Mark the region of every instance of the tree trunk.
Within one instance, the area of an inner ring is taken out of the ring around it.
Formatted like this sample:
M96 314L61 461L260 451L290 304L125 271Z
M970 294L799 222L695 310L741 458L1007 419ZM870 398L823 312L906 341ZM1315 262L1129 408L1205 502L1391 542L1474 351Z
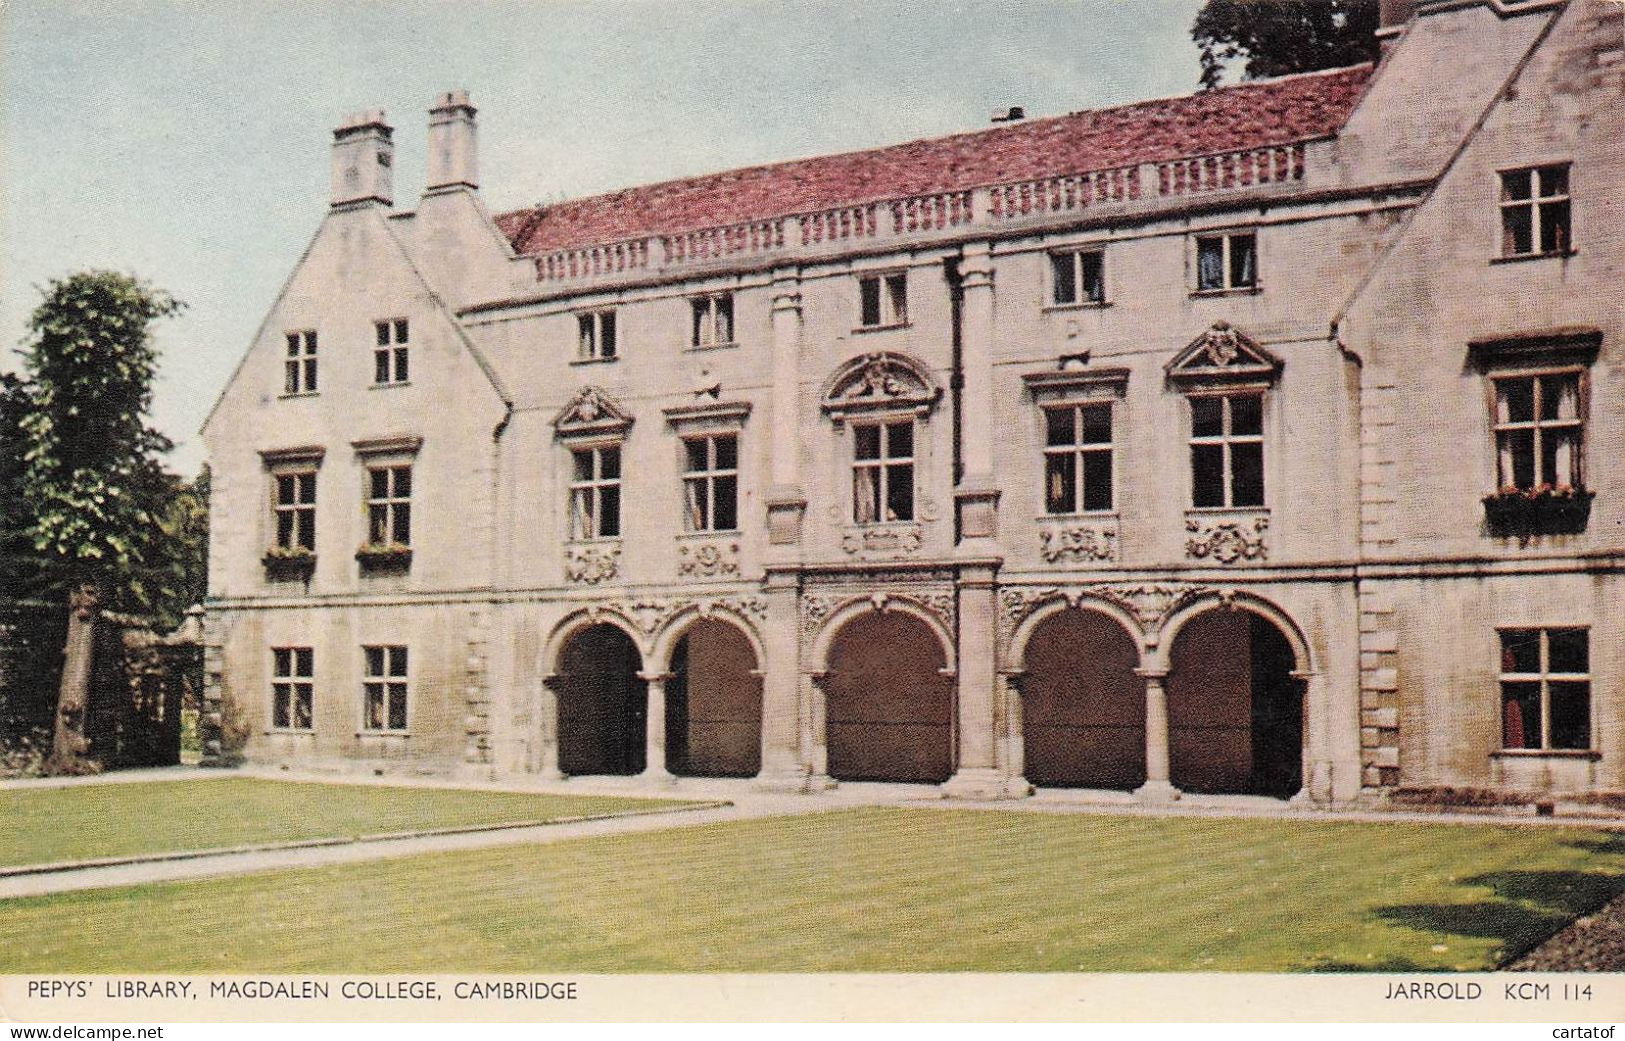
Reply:
M100 591L95 583L85 582L69 595L69 616L64 659L51 753L44 765L45 774L53 776L100 773L100 765L88 756L90 744L86 734L86 721L94 656L95 627L100 611Z

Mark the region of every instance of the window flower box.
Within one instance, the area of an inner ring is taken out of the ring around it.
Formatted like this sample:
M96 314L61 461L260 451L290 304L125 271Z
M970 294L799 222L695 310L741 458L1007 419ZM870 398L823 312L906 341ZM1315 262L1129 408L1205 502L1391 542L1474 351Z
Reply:
M381 572L388 571L404 571L408 569L414 552L408 545L393 543L365 544L357 549L355 557L364 570Z
M273 546L267 550L262 560L267 576L274 580L299 580L308 581L314 570L316 559L314 551L302 546L287 547L283 546Z
M1487 526L1493 534L1526 538L1537 535L1578 533L1586 530L1594 494L1576 486L1543 484L1529 489L1507 487L1482 499Z

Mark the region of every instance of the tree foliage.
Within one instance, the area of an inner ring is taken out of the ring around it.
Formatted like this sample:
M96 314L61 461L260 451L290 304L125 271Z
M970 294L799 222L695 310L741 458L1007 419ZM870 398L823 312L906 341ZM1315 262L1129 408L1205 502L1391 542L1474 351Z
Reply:
M173 548L160 525L178 489L177 479L163 468L157 457L173 445L148 423L158 356L150 325L179 311L183 305L134 277L114 272L90 271L53 281L31 316L23 352L29 380L20 424L22 449L21 496L27 513L24 527L39 566L38 593L59 595L73 584L87 581L101 585L108 606L145 613L154 610L181 583Z
M1230 62L1245 58L1244 78L1253 79L1346 66L1374 60L1381 54L1376 34L1379 24L1379 0L1208 0L1199 12L1191 31L1200 52L1202 87L1218 87Z

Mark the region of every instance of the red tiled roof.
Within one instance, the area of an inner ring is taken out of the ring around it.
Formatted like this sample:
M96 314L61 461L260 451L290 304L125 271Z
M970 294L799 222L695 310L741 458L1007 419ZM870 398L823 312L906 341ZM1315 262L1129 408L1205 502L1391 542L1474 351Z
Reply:
M1052 177L1314 139L1336 133L1357 104L1373 68L1368 65L1241 84L1186 96L1009 124L988 129L874 149L752 167L665 182L499 215L495 221L520 255L733 224L860 203Z

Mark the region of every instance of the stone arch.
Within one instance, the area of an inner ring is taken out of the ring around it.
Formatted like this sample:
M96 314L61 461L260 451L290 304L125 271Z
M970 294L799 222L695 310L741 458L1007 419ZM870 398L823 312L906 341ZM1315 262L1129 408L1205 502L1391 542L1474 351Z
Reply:
M1270 600L1252 593L1229 590L1215 590L1194 595L1165 617L1155 633L1154 654L1146 654L1146 667L1166 670L1168 652L1179 633L1194 617L1215 609L1248 611L1273 623L1286 638L1292 649L1295 663L1294 671L1304 678L1318 671L1307 639L1302 630L1289 614Z
M673 614L653 638L645 659L651 672L669 672L672 655L677 645L690 628L702 620L717 620L735 627L751 646L759 669L765 668L766 656L765 646L755 625L746 615L727 606L700 603L685 606Z
M571 639L580 632L597 624L609 624L624 631L638 649L642 664L651 661L648 648L636 622L613 607L588 607L572 612L554 626L543 647L541 674L545 682L558 674L561 654Z
M813 641L809 658L814 673L828 672L830 646L843 628L854 619L865 614L895 611L915 617L926 624L937 638L944 654L944 672L951 675L957 668L955 652L956 641L953 633L934 611L910 598L883 594L870 597L855 598L846 602L830 613L819 628Z
M1142 663L1147 656L1144 631L1138 619L1131 611L1116 601L1086 593L1069 596L1060 592L1031 610L1016 627L1009 640L1006 671L1018 675L1025 669L1027 648L1032 636L1047 619L1071 609L1092 611L1110 618L1122 627L1134 644Z
M651 688L651 696L664 701L660 708L666 769L677 776L755 776L760 770L763 756L762 731L765 650L753 626L739 613L700 605L685 608L659 632L649 656L664 681L660 689Z

